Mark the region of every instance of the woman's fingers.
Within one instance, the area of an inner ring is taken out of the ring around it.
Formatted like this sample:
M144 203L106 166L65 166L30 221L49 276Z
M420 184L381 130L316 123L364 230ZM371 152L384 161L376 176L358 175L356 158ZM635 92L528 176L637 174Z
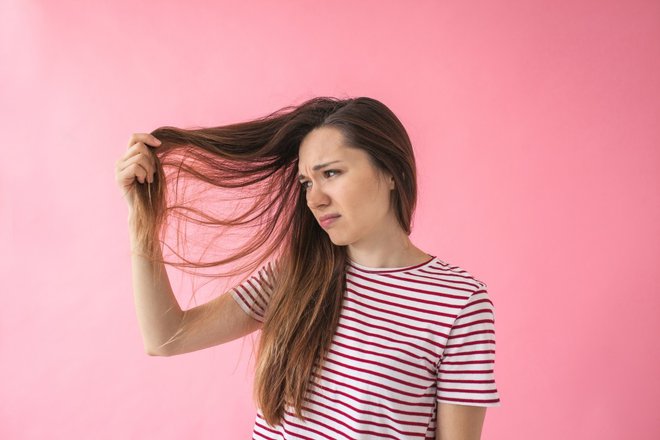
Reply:
M124 155L122 159L127 159L132 156L139 153L143 153L148 157L152 158L153 153L148 149L147 144L151 147L157 147L161 145L161 142L153 136L147 133L133 133L129 140L129 145L128 149Z
M124 188L130 187L130 185L136 178L140 183L144 183L145 179L147 178L148 172L143 166L138 163L133 163L117 173L118 180Z
M156 138L152 135L148 133L134 133L129 137L128 147L130 147L137 142L142 142L151 146L156 147L161 145L161 141Z
M139 153L133 156L132 156L125 160L119 162L119 171L123 171L124 169L136 163L140 164L150 175L154 174L156 170L155 163L152 159L141 153Z
M153 159L153 154L146 145L142 142L137 142L130 147L129 147L122 158L124 160L128 159L138 154L142 154L146 157ZM155 160L154 163L155 165Z
M128 149L116 163L116 167L115 171L117 183L123 191L124 195L129 194L132 186L135 180L142 184L146 182L153 183L153 176L156 172L156 163L154 154L149 147L157 147L161 145L161 142L149 133L134 133L129 137Z

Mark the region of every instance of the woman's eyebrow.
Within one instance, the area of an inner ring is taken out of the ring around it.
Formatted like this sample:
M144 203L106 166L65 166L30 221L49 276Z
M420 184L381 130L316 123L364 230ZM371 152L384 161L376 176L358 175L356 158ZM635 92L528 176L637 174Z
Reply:
M334 161L328 162L321 164L316 165L313 167L313 171L317 171L331 164L339 162L343 162L340 160L336 160ZM298 180L301 180L307 176L302 175L304 174L299 174L298 176Z

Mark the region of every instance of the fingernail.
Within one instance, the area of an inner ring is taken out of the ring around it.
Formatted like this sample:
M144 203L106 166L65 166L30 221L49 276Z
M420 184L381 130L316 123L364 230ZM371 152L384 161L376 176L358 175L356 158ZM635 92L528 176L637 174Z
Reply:
M159 140L157 139L156 139L156 143L159 144L163 143Z

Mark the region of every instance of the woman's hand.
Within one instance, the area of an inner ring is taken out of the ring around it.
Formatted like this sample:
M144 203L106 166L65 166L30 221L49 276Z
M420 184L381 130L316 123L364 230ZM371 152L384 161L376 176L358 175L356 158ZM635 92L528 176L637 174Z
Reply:
M153 136L147 133L133 133L130 138L128 144L128 149L124 155L116 162L116 181L126 199L130 209L132 209L133 203L133 193L132 189L136 178L140 184L149 183L153 182L153 177L156 171L155 158L147 146L158 147L162 143Z

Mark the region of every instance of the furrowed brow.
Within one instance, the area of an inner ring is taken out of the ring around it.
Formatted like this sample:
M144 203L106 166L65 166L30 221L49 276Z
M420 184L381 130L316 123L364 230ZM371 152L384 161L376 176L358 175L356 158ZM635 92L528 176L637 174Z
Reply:
M334 161L328 162L321 164L316 165L313 167L313 171L317 171L330 165L334 163L341 162L343 162L340 160L336 160ZM302 174L300 174L299 173L298 178L299 181L307 177Z

